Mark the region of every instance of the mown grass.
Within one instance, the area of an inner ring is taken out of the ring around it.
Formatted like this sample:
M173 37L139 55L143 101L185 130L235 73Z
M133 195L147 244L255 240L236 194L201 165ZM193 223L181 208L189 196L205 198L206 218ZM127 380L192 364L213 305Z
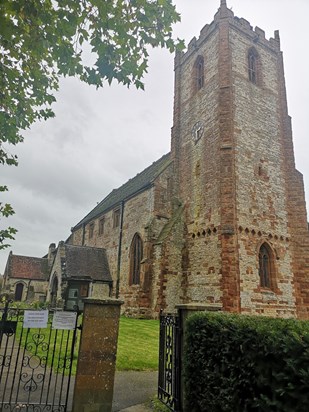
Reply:
M152 398L146 405L147 406L155 412L170 412L170 409L166 406L156 397Z
M155 320L151 320L137 319L121 317L120 322L117 357L117 370L135 370L139 371L146 370L157 370L158 368L159 331L159 321Z
M159 321L155 320L151 320L137 319L121 317L120 322L118 344L116 369L122 371L128 370L143 371L158 370L159 327ZM16 334L19 340L21 335L22 346L26 346L27 350L41 357L47 355L42 344L36 345L31 344L31 342L37 341L36 333L44 335L44 343L50 342L51 350L55 345L55 352L50 351L46 360L47 366L51 367L56 371L63 368L65 369L65 374L69 373L70 363L63 361L69 356L72 338L72 330L68 335L68 331L57 331L49 329L44 329L40 330L36 329L24 330L19 322ZM77 343L74 352L74 360L72 366L72 374L76 375L76 362L79 346L80 339L77 337ZM81 331L77 331L78 336Z

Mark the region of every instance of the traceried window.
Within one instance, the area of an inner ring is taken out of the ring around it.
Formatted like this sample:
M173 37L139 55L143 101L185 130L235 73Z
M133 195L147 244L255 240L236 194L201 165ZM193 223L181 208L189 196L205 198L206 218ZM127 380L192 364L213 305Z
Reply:
M251 48L248 53L248 73L250 82L254 83L252 84L257 84L258 82L258 55L255 49L253 48Z
M131 245L130 252L130 284L135 285L140 283L141 262L143 258L143 243L141 237L136 233L133 238Z
M105 217L104 219L104 217L100 219L99 222L99 236L102 236L104 232Z
M270 247L265 243L260 247L259 256L259 269L260 283L261 287L269 288L273 287L274 281L274 262L273 253Z
M195 91L197 91L201 89L204 85L204 59L202 56L198 56L195 62L194 67L194 74L195 88L194 86Z

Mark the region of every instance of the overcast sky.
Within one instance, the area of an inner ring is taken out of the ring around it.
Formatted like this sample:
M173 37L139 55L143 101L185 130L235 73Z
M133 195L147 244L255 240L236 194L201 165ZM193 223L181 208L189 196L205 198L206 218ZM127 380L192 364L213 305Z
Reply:
M10 250L17 254L41 257L46 253L50 243L64 240L69 236L71 228L114 188L118 187L170 150L170 129L172 125L173 95L173 56L162 50L151 51L149 73L145 78L146 88L144 92L116 85L106 87L98 91L73 79L62 80L55 107L56 118L37 124L26 134L25 141L16 148L12 148L19 156L19 167L1 167L1 184L8 184L10 191L4 196L4 201L12 204L16 212L15 217L1 221L17 228L18 232L11 248L0 252L0 273L4 272L6 261ZM307 158L309 131L308 112L309 102L307 35L307 21L309 13L309 0L227 0L228 5L238 17L245 17L253 27L257 26L265 30L267 39L274 36L274 30L279 29L284 57L289 113L292 117L295 155L297 168L304 175L307 204L309 204L309 163ZM183 21L176 25L174 31L176 36L184 38L187 45L193 36L198 37L201 29L206 23L210 23L220 4L220 0L174 0Z

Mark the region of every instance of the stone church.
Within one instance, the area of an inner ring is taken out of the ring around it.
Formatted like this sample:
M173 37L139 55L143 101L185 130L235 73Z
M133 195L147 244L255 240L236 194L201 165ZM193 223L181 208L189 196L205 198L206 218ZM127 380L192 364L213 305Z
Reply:
M171 139L171 151L118 189L114 190L77 224L65 244L73 247L104 250L107 270L105 280L112 296L124 300L123 310L125 314L134 316L157 317L161 309L169 312L174 311L176 303L201 303L221 308L226 311L271 316L309 318L309 237L302 175L295 169L291 124L288 113L282 53L278 30L268 41L263 30L257 27L253 29L247 20L238 17L227 7L226 0L222 0L212 23L203 26L198 39L192 39L186 52L178 52L175 57L174 115ZM59 279L51 274L47 295L60 294L56 287ZM60 276L65 277L65 268L59 266ZM82 278L91 283L91 275Z
M113 281L113 295L124 300L124 312L130 315L158 316L159 310L173 311L176 303L202 303L219 307L226 311L287 317L309 318L309 237L302 175L295 169L291 125L291 120L288 114L283 62L278 30L268 41L263 30L257 27L253 29L247 19L235 17L224 0L221 3L212 23L204 26L198 39L192 39L186 52L177 53L175 59L174 115L171 140L171 151L118 189L113 191L73 228L69 242L75 245L105 248Z

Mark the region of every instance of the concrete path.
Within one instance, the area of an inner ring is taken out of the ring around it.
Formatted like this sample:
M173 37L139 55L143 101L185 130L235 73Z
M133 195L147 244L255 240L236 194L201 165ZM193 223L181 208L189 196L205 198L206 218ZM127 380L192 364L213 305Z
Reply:
M142 412L151 411L151 409L146 407L144 404L157 393L158 372L142 372L128 371L126 372L116 372L115 380L113 406L112 412Z
M123 409L120 411L118 412L153 412L153 409L152 409L148 407L143 404L138 404L140 405L135 405L125 409Z
M153 411L145 405L150 399L156 395L157 390L158 372L142 372L128 371L126 372L116 372L115 378L114 393L112 412L142 412ZM68 412L72 410L72 402L74 383L74 376L72 378L67 408ZM32 395L32 402L39 403L40 390ZM9 375L11 379L7 379L8 387L13 381L15 375L12 371ZM0 403L6 400L4 395L2 394L1 389L3 382L0 388ZM28 392L23 393L21 389L21 394L18 399L22 401L21 395L26 396ZM8 390L8 394L5 396L10 396L10 390ZM64 377L64 381L67 382L67 377Z

